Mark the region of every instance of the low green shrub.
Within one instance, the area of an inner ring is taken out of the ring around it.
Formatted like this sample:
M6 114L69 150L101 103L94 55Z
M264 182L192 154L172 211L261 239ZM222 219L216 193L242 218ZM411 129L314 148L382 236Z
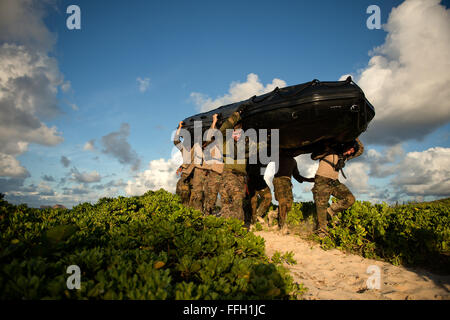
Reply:
M0 198L0 299L226 299L298 299L305 290L301 285L296 284L283 266L272 263L264 253L264 239L247 231L238 220L202 216L200 212L187 208L180 204L178 197L163 190L155 192L150 191L139 197L102 198L94 205L83 203L71 209L39 209L29 208L25 205L13 206ZM66 284L68 276L67 267L71 265L78 265L81 271L81 290L69 290Z

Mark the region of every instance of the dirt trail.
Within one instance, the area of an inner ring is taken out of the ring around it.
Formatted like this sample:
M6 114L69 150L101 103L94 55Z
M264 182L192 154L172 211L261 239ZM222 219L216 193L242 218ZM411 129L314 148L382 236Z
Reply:
M295 281L303 284L309 289L303 298L312 300L321 299L339 300L344 299L362 299L367 300L378 299L394 300L417 299L450 300L450 276L436 275L420 269L409 269L392 265L386 262L378 261L347 253L335 249L326 251L320 248L319 244L304 240L297 235L282 235L278 232L264 231L254 232L265 239L266 245L266 253L270 257L277 251L284 253L290 251L294 252L294 257L297 263L296 265L284 265L289 268ZM370 265L378 266L380 271L380 289L368 289L366 282L372 275L366 272Z

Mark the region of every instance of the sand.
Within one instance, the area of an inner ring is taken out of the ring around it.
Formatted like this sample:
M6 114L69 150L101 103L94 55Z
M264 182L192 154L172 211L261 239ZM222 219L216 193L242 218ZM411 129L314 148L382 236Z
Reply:
M304 284L308 289L303 298L309 300L361 300L403 300L407 299L414 300L420 299L433 300L450 300L450 275L436 275L421 269L411 269L399 266L395 266L389 263L365 258L335 249L331 250L323 250L319 244L303 239L297 235L283 235L278 231L260 231L254 233L264 238L266 245L266 253L270 257L277 251L284 253L292 250L297 264L293 265L283 264L290 270L295 282ZM374 273L367 273L368 266L377 266L372 268L379 271L379 290L375 281L377 277ZM367 285L369 277L373 280Z

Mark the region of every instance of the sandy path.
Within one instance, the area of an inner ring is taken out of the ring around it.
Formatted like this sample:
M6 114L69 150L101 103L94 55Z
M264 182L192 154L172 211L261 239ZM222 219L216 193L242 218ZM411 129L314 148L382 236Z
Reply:
M336 249L325 251L317 244L302 239L298 236L292 235L282 235L278 232L261 231L254 233L266 239L266 253L270 257L277 251L283 252L293 251L297 265L286 265L290 270L295 281L303 284L309 289L303 298L308 299L330 299L334 300L347 299L363 299L367 300L378 299L441 299L450 300L450 276L437 275L418 269L408 269L390 264L385 262L362 258L361 256L345 253ZM366 273L367 268L372 265L378 266L380 271L380 289L368 289L366 282L372 274Z

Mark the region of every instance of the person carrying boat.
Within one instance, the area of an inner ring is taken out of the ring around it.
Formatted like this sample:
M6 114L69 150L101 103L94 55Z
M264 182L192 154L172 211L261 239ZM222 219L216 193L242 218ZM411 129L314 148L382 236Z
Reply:
M278 202L278 228L283 234L287 234L288 230L286 222L287 214L291 210L293 202L293 195L291 178L294 177L299 183L303 183L305 181L310 182L314 182L314 178L306 178L300 175L298 169L296 160L291 156L281 153L280 154L278 164L278 169L274 176L273 181L275 198Z
M255 141L246 137L242 128L241 115L247 106L241 105L238 110L233 113L221 126L219 130L224 138L223 141L223 158L224 166L219 189L219 193L221 198L222 207L220 212L222 217L230 218L235 218L245 222L244 205L244 201L246 193L247 172L246 169L247 159L249 159L251 152L258 152L259 144ZM227 140L226 131L233 129L231 137Z
M210 147L204 149L205 153L204 166L205 170L207 170L207 175L204 186L204 199L203 210L204 214L208 215L213 214L219 191L221 181L221 177L224 167L222 154L219 147L215 145L209 145ZM207 141L210 141L215 130L218 119L218 115L216 113L213 117L213 122L206 138Z
M183 164L178 168L177 173L180 177L176 185L176 194L180 197L182 205L188 206L190 198L191 192L191 185L190 181L194 167L191 160L192 155L190 151L186 160L185 158L187 150L184 146L180 139L180 132L183 125L183 121L180 121L173 141L174 145L180 150L183 156Z
M321 237L328 236L327 227L328 221L327 214L332 217L336 214L352 206L355 201L355 197L347 187L338 180L340 170L345 178L346 178L342 170L346 161L360 156L364 152L364 147L361 141L357 138L355 141L338 146L326 146L321 150L317 152L313 152L310 157L314 160L320 160L318 169L315 176L315 183L312 189L314 199L316 206L318 224L315 233ZM332 195L339 200L328 207L329 197Z
M261 164L247 164L247 176L248 180L247 185L248 192L251 210L251 214L250 223L255 224L258 220L260 223L264 223L262 216L267 212L270 206L272 201L272 197L270 189L261 173Z
M195 143L192 151L193 157L194 173L193 173L191 194L189 202L189 206L206 214L210 214L212 209L210 205L214 206L215 200L211 204L211 192L210 188L215 184L207 181L211 180L209 179L217 180L216 173L220 174L223 170L223 165L211 162L206 160L211 160L210 157L206 157L204 152L208 142L204 142L200 147L200 143ZM213 124L215 128L215 123L214 122L210 129L214 129ZM205 209L205 201L207 201L207 206ZM222 162L220 157L217 161Z

